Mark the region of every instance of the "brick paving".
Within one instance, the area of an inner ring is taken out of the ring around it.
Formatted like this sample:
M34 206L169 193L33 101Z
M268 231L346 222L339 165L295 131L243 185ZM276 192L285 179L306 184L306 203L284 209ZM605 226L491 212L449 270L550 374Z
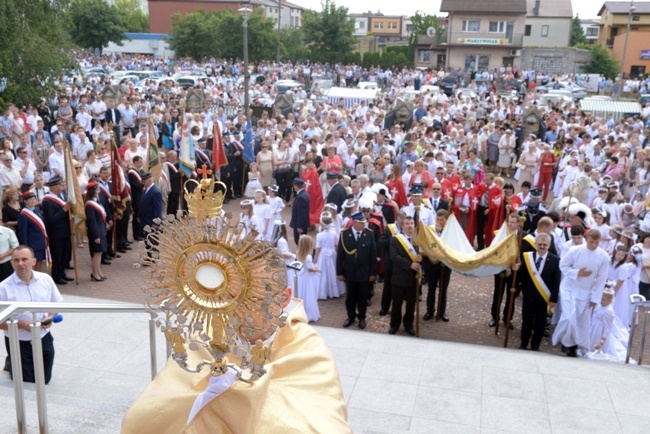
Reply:
M496 337L494 328L489 327L493 285L493 277L477 278L466 277L452 272L448 293L447 314L451 320L447 323L440 321L420 321L420 338L502 347L504 343L505 329L502 324ZM103 282L90 282L90 258L87 247L76 249L78 266L79 286L73 283L59 287L62 293L115 301L143 303L145 298L141 288L143 284L142 269L136 266L138 262L142 243L134 243L130 251L113 260L112 265L102 265L102 271L109 279ZM314 324L340 328L346 317L344 301L344 297L336 299L319 300L321 319ZM389 326L389 316L379 317L379 305L383 284L377 284L373 303L368 309L366 331L370 333L387 333ZM509 348L517 348L520 342L519 338L521 319L521 297L516 301L513 319L514 330L509 333ZM544 338L540 350L548 353L561 354L558 348L550 346L550 339ZM225 211L238 215L239 209L238 201L232 201L224 206ZM637 355L641 331L639 326L632 353ZM425 312L426 286L420 306L420 320ZM282 214L286 222L290 222L291 208L287 206ZM644 357L647 364L650 359L650 344L645 346ZM397 334L413 339L401 328ZM295 245L290 234L290 247L295 250ZM356 322L351 328L357 328ZM642 318L638 324L643 325Z

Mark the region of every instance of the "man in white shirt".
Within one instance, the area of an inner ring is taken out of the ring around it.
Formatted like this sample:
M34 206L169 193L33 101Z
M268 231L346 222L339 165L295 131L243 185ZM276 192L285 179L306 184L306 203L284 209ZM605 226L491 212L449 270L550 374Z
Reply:
M101 92L96 98L91 105L91 113L93 121L99 121L103 124L105 118L105 114L107 110L107 106L106 105L102 98Z
M18 158L14 162L14 166L19 172L22 178L22 191L26 191L28 189L33 185L34 181L34 176L37 169L35 163L28 157L27 153L27 149L24 147L20 147L17 151Z
M13 158L9 155L2 155L2 165L0 168L0 188L3 193L5 189L9 187L15 187L20 189L22 185L22 177L19 170L13 166Z
M79 105L79 110L75 118L77 122L86 134L89 134L92 128L92 118L86 111L85 107L83 105Z
M60 177L65 178L65 168L63 150L63 146L61 136L57 135L58 136L54 136L54 143L53 141L54 152L51 153L48 158L49 167L52 174L58 174Z
M78 161L83 162L87 161L88 157L88 152L94 150L94 146L87 138L85 132L79 132L79 141L73 148L73 155Z
M11 302L15 301L32 302L61 302L62 298L53 280L48 274L39 272L33 271L36 261L33 250L27 246L16 246L11 255L11 264L15 272L6 279L0 283L0 301ZM51 378L54 358L54 350L53 341L50 331L52 320L56 313L38 313L25 312L13 315L18 324L18 337L20 341L20 350L23 381L34 383L35 378L31 340L32 338L30 325L35 315L37 321L41 323L41 337L43 353L45 384L48 384ZM6 348L10 351L8 327L7 322L0 324L0 330L4 330ZM9 353L5 368L12 373Z

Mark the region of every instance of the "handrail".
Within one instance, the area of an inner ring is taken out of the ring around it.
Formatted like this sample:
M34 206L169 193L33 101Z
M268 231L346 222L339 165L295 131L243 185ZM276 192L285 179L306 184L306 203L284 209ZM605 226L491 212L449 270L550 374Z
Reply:
M639 307L645 307L650 308L650 302L643 295L637 294L632 294L630 297L630 301L634 309L631 324L631 328L630 330L625 363L630 363L631 347L634 337L639 314ZM646 314L643 326L639 351L638 362L637 360L638 365L641 365L642 361L648 325L650 317L650 312L646 310Z
M33 315L33 322L29 325L32 338L32 349L34 361L36 394L39 424L39 432L44 434L48 432L42 345L40 338L41 323L36 320L36 313L43 312L82 313L110 313L114 312L125 313L149 313L150 364L152 381L157 372L157 362L155 334L156 324L152 309L143 305L130 303L63 303L41 302L10 302L2 301L0 305L0 323L7 322L9 336L14 393L16 408L16 417L19 434L26 433L25 408L22 369L20 349L20 342L18 336L18 321L14 319L15 314L29 312ZM171 349L168 343L166 352L169 358Z

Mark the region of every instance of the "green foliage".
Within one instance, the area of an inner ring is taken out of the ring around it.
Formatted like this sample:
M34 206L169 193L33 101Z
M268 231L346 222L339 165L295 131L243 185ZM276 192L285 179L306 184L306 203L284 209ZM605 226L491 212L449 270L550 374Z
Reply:
M149 31L149 16L143 12L136 0L117 0L115 4L122 23L127 32L144 33Z
M109 5L103 0L74 0L71 5L69 11L69 16L71 23L69 30L70 35L74 43L83 48L94 49L98 48L101 50L111 42L121 45L126 29L124 26L117 8L113 5Z
M362 63L362 58L360 53L355 51L356 52L349 53L346 57L346 58L344 63L348 64L352 64L359 65Z
M367 52L363 54L363 58L361 64L362 67L365 68L369 68L371 65L371 60L372 54L371 52Z
M395 66L412 66L413 62L402 52L400 52L397 56L394 62Z
M385 50L382 54L381 57L380 61L380 65L382 68L386 68L393 67L395 63L396 57L396 56L393 52Z
M311 52L311 59L332 63L338 62L345 58L352 51L356 41L353 35L354 29L354 22L348 18L348 8L342 7L337 7L334 1L330 0L322 0L322 12L316 12L308 10L304 11L302 27L306 44L308 45Z
M172 15L172 24L170 45L179 57L190 57L196 60L212 57L235 58L243 58L243 15L231 9L216 11L211 13L200 9L184 16L178 14ZM274 58L277 40L274 21L264 17L262 9L258 8L248 15L248 35L249 57L250 61L264 60Z
M65 16L64 12L68 4L67 0L1 0L0 5L0 55L0 80L6 83L6 88L0 92L0 104L4 105L10 101L18 105L37 102L40 97L53 95L57 88L56 81L64 71L71 70L75 64L63 49L70 44L66 30Z
M582 46L578 48L585 48L591 50L591 61L585 65L584 70L585 73L599 74L603 74L605 77L614 79L619 73L619 64L613 57L609 50L597 44Z
M587 42L584 32L580 23L580 20L577 14L572 21L572 25L570 42L570 46L575 46L579 44L586 44Z
M294 62L304 59L309 58L309 49L305 46L301 29L291 28L285 28L281 30L281 52L282 58Z
M441 24L439 19L434 15L423 14L424 12L417 11L411 18L412 26L412 35L426 35L426 32L429 27L435 27L437 35L446 35L446 30ZM442 38L443 36L439 36Z

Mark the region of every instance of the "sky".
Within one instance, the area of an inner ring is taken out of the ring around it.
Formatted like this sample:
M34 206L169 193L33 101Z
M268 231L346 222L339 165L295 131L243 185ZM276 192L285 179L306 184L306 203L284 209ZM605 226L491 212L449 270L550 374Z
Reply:
M427 1L419 0L335 0L336 6L344 6L348 8L350 13L361 13L369 11L375 12L380 11L386 15L402 15L411 16L418 10L423 10L424 12L435 13L439 12L440 4L441 0L431 0ZM599 10L605 0L566 0L572 2L574 15L579 14L581 18L596 18ZM321 11L321 0L288 0L291 2L306 8ZM429 4L425 11L422 4Z

